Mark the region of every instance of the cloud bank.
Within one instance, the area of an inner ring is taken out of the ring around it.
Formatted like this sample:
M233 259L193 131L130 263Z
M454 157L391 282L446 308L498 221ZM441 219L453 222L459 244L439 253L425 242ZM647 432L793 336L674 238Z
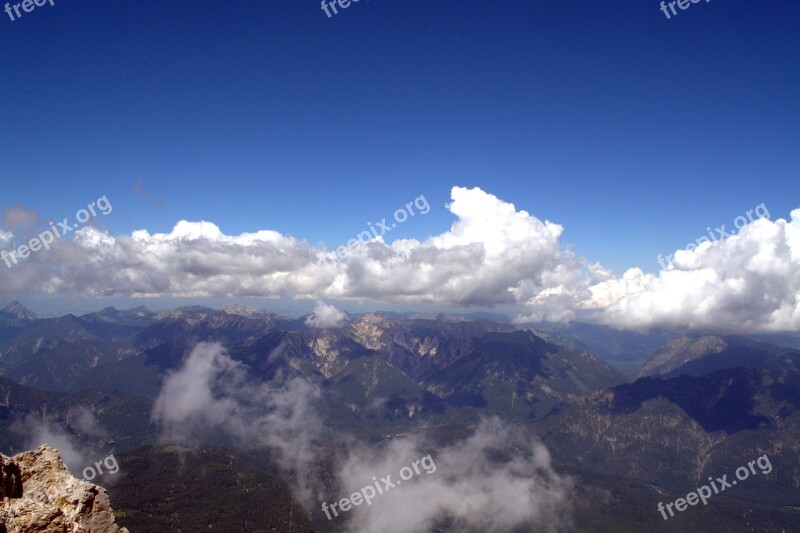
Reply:
M758 219L724 241L704 243L693 250L677 250L672 264L654 276L634 267L619 276L575 254L560 243L563 227L554 222L542 220L478 188L453 187L447 209L457 218L448 230L423 240L400 239L388 244L379 239L353 247L343 261L334 252L270 230L226 236L214 223L179 221L170 233L151 234L144 229L116 237L95 226L80 227L72 240L65 240L45 253L32 254L26 262L11 269L0 268L0 280L6 292L76 293L88 296L181 297L243 297L360 300L390 303L420 304L429 303L451 307L517 305L521 310L518 321L593 319L615 327L640 330L655 326L744 332L800 330L800 208L792 211L789 220ZM18 208L6 217L18 224L31 218ZM9 241L9 232L0 234L1 241Z

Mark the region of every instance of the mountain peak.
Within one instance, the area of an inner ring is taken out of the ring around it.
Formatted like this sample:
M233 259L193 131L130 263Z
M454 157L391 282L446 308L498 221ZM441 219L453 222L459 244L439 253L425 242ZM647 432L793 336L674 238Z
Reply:
M683 335L669 341L661 348L652 354L640 371L639 377L653 375L664 374L689 362L713 353L719 353L727 348L728 344L724 338L713 335Z
M32 321L36 319L36 315L28 308L19 302L14 300L1 310L0 311L0 323L15 324Z

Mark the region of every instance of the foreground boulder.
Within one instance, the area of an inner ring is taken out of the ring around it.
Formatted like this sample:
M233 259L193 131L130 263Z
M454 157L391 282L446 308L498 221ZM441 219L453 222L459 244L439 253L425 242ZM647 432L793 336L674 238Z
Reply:
M106 490L92 483L76 479L69 472L64 465L57 450L47 445L42 445L36 450L21 453L11 457L0 454L0 496L2 500L0 510L0 532L15 533L128 533L127 528L121 528L115 523L115 519Z

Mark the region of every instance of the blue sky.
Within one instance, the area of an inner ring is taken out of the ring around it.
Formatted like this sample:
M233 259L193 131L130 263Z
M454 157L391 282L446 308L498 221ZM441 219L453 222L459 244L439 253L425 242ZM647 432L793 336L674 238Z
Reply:
M328 19L317 1L91 1L55 0L13 21L0 12L0 195L3 207L21 204L47 218L61 219L105 194L115 212L95 221L116 236L137 229L168 233L178 220L212 221L227 235L269 229L334 248L423 193L432 210L398 227L388 238L423 238L447 231L455 217L446 208L453 186L477 187L538 217L564 225L560 243L620 274L632 265L656 273L656 254L669 253L763 202L774 220L800 206L800 12L798 1L717 1L696 3L667 20L656 1L418 1L362 0ZM137 179L150 196L133 193Z

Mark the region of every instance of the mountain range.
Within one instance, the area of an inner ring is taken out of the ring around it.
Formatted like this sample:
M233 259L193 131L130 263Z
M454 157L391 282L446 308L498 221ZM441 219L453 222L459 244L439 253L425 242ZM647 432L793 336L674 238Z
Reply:
M635 334L591 324L514 324L498 315L399 314L378 312L344 316L337 327L312 327L308 317L287 318L253 307L231 306L215 309L195 306L157 312L141 307L125 310L106 308L94 313L40 319L17 301L0 311L0 440L4 453L17 453L30 445L30 420L58 424L77 446L102 445L118 454L127 476L108 488L120 524L134 531L191 530L240 527L244 515L248 530L337 531L317 509L307 509L287 487L292 482L276 456L244 445L229 433L207 434L201 443L167 443L152 412L171 379L186 368L187 356L200 342L220 343L231 362L219 372L243 371L234 381L239 387L300 379L320 392L307 400L329 431L366 443L386 443L397 436L420 433L436 447L458 445L489 416L531 431L548 449L555 468L576 481L581 504L574 507L574 531L611 531L602 518L608 512L620 513L615 531L682 530L683 526L731 531L800 530L800 354L793 333L747 336L660 330ZM766 453L775 471L749 480L700 511L661 523L655 504L674 500L713 476L721 475ZM328 487L336 486L335 452L315 464ZM101 437L73 421L76 408L90 412L102 429ZM266 497L273 504L256 512L245 511ZM629 512L623 508L630 501L650 510ZM210 516L208 508L224 508L232 514ZM213 472L214 485L202 481Z

